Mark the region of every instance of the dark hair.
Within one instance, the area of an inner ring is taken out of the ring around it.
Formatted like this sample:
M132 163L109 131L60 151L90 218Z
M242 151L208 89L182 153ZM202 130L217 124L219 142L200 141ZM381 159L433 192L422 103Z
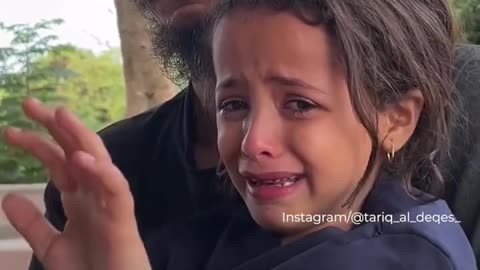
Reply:
M155 23L159 21L160 20L158 16L155 12L152 6L152 2L156 0L131 0L131 2L137 9L140 13L147 21L147 23Z
M224 17L239 10L265 8L275 11L292 13L309 25L321 25L325 27L338 47L338 57L347 77L349 91L353 107L371 137L373 145L368 166L363 178L351 198L356 196L372 171L372 166L382 152L378 143L376 113L387 105L399 102L403 95L413 89L419 89L424 96L424 107L414 133L405 146L396 154L392 162L384 162L383 171L401 176L410 191L412 186L435 196L440 196L444 188L443 179L435 165L435 155L440 151L448 151L450 140L450 131L456 120L458 97L452 83L454 46L457 36L456 26L449 4L447 0L284 0L227 0L220 3L211 17L211 33L218 22Z

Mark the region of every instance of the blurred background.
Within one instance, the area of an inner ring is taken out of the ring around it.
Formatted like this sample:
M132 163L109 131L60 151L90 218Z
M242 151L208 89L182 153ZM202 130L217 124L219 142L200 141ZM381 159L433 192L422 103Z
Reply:
M66 0L0 0L0 127L13 126L45 132L37 126L26 120L22 113L20 103L25 96L33 96L51 105L65 105L75 112L91 129L98 130L114 122L139 113L164 102L173 96L183 85L173 85L161 72L158 61L151 53L150 41L145 21L128 0L84 0L80 1ZM47 175L39 163L22 152L8 147L0 136L0 199L9 191L18 191L32 199L43 210L42 197ZM14 270L27 268L30 255L30 249L7 223L2 212L0 216L0 269ZM460 24L465 33L464 38L470 42L480 44L480 0L453 0L452 4Z
M161 103L172 96L178 88L163 77L158 65L151 54L149 37L145 29L145 22L128 0L108 1L86 0L81 1L59 0L18 0L12 1L0 0L0 71L0 126L12 125L22 128L34 129L42 132L39 128L25 119L19 106L24 96L31 95L51 105L65 105L72 109L91 129L98 130L125 117L133 115ZM38 163L23 153L7 147L0 138L0 184L34 183L45 182L47 178L44 171Z

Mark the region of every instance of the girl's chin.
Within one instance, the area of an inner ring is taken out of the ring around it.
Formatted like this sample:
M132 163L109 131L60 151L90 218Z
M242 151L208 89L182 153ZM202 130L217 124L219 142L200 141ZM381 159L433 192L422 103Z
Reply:
M300 228L308 226L308 224L303 224L300 222L293 222L290 220L288 220L288 216L287 211L279 207L272 206L258 205L251 205L247 203L251 214L256 223L261 227L266 230L271 231L282 234L287 234L300 229Z

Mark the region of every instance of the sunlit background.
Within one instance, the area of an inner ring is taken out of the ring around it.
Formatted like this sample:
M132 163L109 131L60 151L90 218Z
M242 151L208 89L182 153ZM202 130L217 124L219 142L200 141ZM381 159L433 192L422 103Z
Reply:
M16 24L33 24L43 20L49 20L59 18L65 19L64 24L55 28L54 32L59 38L59 42L73 44L78 47L88 49L98 53L113 48L118 48L120 44L116 21L116 12L113 0L84 0L80 1L58 0L43 0L39 1L29 0L0 0L0 21L7 25ZM0 32L0 47L8 46L10 41L11 36L5 34L5 32Z

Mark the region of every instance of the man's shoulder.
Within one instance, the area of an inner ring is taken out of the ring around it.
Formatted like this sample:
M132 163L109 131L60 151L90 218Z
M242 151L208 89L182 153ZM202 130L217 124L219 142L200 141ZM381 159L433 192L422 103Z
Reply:
M161 104L134 116L123 119L112 124L102 129L98 133L104 141L108 142L127 137L129 140L131 136L136 136L142 133L148 132L155 128L159 128L168 123L168 118L175 118L181 110L181 106L183 105L186 93L186 90L183 90L171 99Z
M480 45L475 44L461 43L456 45L455 53L456 61L467 61L473 58L479 59L480 57Z
M479 127L477 116L480 111L478 106L480 99L480 45L466 44L457 46L455 57L454 80L455 87L458 92L460 100L460 112L468 118L469 123L464 123L475 129L476 135ZM461 140L465 137L462 133ZM456 132L465 132L460 130L459 130ZM473 133L469 135L471 137Z
M183 90L172 98L164 103L137 115L121 120L110 125L99 131L98 133L105 145L114 163L125 173L127 170L136 168L138 164L143 164L145 159L150 159L155 147L160 143L171 141L171 136L176 136L175 127L179 125L184 113L183 107L187 90Z
M457 79L464 73L466 72L470 73L472 70L476 70L480 71L480 56L480 45L470 44L459 44L456 49L455 54L455 68Z
M127 149L138 149L142 145L151 145L157 141L161 141L165 135L171 134L171 132L162 132L167 129L171 124L177 122L178 118L182 117L184 100L186 95L186 90L181 90L176 96L160 105L154 107L144 112L134 116L120 120L104 128L98 132L111 155L115 155L118 150Z

